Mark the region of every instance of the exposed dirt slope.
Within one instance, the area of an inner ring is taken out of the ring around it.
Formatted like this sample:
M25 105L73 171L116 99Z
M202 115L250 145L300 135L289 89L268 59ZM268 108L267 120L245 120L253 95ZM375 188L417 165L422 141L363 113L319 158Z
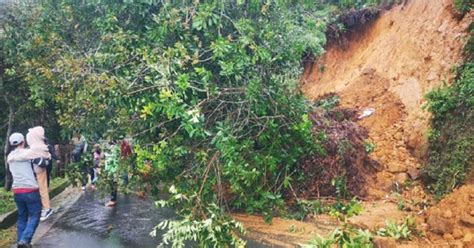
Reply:
M452 80L453 76L451 68L462 61L462 48L465 42L466 30L472 18L472 13L465 16L463 20L456 20L452 14L452 0L412 0L403 5L399 5L384 13L365 30L356 33L345 47L338 45L329 46L325 55L306 73L302 83L302 90L312 100L331 91L341 95L341 106L346 107L355 107L361 109L374 108L375 112L370 116L359 121L361 125L369 129L369 137L377 146L372 156L385 168L369 186L369 195L379 199L391 189L394 181L403 182L410 175L416 178L417 171L426 155L427 144L426 139L429 116L422 108L424 101L423 96L432 89Z
M418 184L402 187L406 189L400 196L404 201L404 211L400 210L400 198L389 194L394 188L394 182L402 183L410 177L414 179L418 177L418 170L426 158L429 115L421 108L425 102L423 96L432 89L451 82L454 76L451 70L454 66L462 62L462 51L467 35L466 29L473 19L473 13L468 14L461 20L457 20L452 14L453 0L409 0L404 4L395 6L390 10L383 13L374 22L358 31L346 42L337 42L330 44L325 55L312 66L307 67L303 76L301 88L308 98L315 99L329 93L337 93L341 98L341 108L357 108L361 111L368 108L375 108L375 113L357 122L369 130L369 139L377 145L375 151L371 156L384 168L366 185L370 199L364 202L364 213L349 219L350 223L375 231L383 226L386 219L401 221L408 215L417 216L418 227L427 232L427 237L419 237L412 241L397 243L397 247L447 247L451 245L459 247L473 247L473 230L470 222L474 215L474 196L472 192L474 185L468 185L456 191L434 207L425 212L424 207L429 204L429 199ZM279 219L268 227L260 217L240 215L235 217L247 227L254 238L280 246L294 246L312 237L314 231L324 235L332 225L319 220L313 220L319 228L304 226L305 231L293 233L289 230L292 225L299 227L304 224ZM442 233L435 228L445 228Z

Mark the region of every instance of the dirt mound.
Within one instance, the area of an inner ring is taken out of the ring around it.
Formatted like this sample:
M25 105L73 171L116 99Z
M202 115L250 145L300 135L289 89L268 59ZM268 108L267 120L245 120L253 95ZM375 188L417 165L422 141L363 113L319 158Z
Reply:
M426 156L427 146L428 113L421 108L425 102L423 96L432 89L452 80L454 76L451 68L462 61L462 48L465 42L466 30L472 19L472 13L459 20L452 15L452 0L427 1L414 0L402 5L394 6L391 10L381 14L378 19L358 33L353 34L349 43L342 46L337 43L330 44L327 49L327 53L314 64L311 70L307 70L302 81L302 90L309 98L314 99L326 94L334 92L341 96L341 107L357 109L363 111L370 108L376 110L373 114L360 120L359 124L367 128L369 137L376 145L372 158L378 161L385 169L377 174L377 180L368 187L369 195L380 199L390 190L394 182L402 182L410 177L417 178L419 169Z
M346 183L347 191L352 195L362 197L366 195L366 191L365 185L367 181L372 180L372 175L377 171L379 164L368 156L365 146L365 142L368 136L367 130L354 122L356 118L356 111L352 109L338 108L329 111L325 111L321 109L310 114L310 119L313 123L313 132L316 136L325 135L323 146L324 150L323 154L315 154L305 159L299 166L298 171L302 171L305 176L304 180L295 183L295 190L298 197L307 199L318 198L322 196L335 196L337 190L332 180L342 180ZM336 95L326 96L325 99L338 98Z
M448 242L450 246L459 247L474 247L474 185L466 185L456 190L429 210L426 215L426 221L429 232L428 235L429 239L436 243Z

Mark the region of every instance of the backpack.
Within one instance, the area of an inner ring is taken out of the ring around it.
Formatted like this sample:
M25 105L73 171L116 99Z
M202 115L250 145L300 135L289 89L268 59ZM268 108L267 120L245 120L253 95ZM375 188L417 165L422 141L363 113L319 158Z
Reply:
M36 158L32 160L31 161L31 162L33 166L37 166L41 168L46 168L51 165L52 161L50 159L46 159L41 157L37 158Z

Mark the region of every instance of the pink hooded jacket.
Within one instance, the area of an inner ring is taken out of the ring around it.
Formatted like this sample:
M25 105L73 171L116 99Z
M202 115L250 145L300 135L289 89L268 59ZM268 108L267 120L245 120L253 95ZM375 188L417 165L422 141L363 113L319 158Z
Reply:
M14 155L8 157L8 162L15 161L19 161L30 160L41 157L47 159L51 159L51 155L45 142L45 132L43 127L39 126L29 129L26 138L27 143L30 148L22 149L22 151L17 153Z

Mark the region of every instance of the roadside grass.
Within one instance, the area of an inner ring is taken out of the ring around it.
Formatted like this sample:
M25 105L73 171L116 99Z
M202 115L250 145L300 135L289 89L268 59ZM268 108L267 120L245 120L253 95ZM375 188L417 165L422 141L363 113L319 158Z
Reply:
M16 208L15 203L13 198L13 194L10 190L8 193L4 188L0 188L0 215L6 213L15 209ZM66 179L68 178L61 178L57 177L59 178L55 178L51 181L50 188L51 189L53 189L61 185L68 180ZM0 246L0 247L4 247L2 246Z
M65 177L64 178L56 177L58 178L54 178L51 182L50 185L50 189L53 189L60 185L61 185L65 182L69 180Z
M15 205L12 192L6 192L4 188L0 188L0 215L15 209ZM0 247L4 247L2 246L0 246Z
M15 244L16 240L16 227L15 225L7 229L0 229L0 247L9 247L14 244Z

